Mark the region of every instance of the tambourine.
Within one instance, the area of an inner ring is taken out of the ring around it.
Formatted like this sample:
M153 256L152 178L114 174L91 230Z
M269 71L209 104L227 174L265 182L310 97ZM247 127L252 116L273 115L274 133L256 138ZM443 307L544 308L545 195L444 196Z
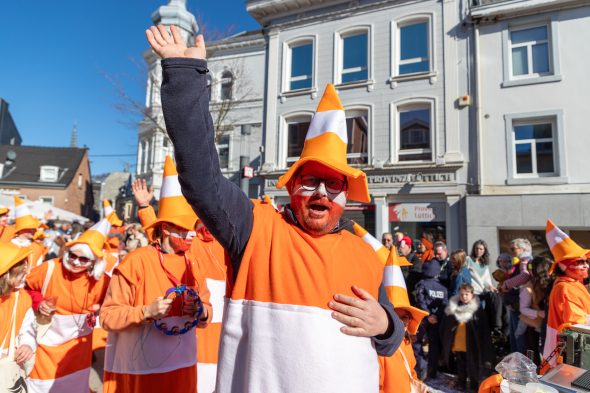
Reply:
M174 299L179 296L181 296L185 293L195 298L194 302L198 305L197 311L194 315L192 320L188 320L182 327L176 325L169 328L168 325L160 320L154 320L154 326L163 333L168 336L176 336L185 334L198 325L200 319L204 311L203 303L198 294L195 290L184 285L170 288L165 292L165 298L170 298Z

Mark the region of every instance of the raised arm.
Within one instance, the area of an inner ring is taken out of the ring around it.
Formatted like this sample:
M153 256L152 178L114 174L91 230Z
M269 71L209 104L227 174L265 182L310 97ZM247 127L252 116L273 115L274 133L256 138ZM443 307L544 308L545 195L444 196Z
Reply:
M207 65L205 43L202 35L197 36L194 47L187 47L176 28L171 26L172 36L162 26L150 28L146 33L149 42L155 52L162 57L163 81L161 91L162 107L168 133L173 143L182 192L206 227L229 253L236 275L242 253L250 236L253 220L252 203L237 186L222 175L215 145L213 124L209 110L209 103L206 82Z

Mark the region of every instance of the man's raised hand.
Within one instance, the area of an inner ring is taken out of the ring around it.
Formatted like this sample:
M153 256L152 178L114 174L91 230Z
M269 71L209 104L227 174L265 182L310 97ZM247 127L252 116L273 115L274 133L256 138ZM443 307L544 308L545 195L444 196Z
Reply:
M177 28L174 25L170 26L171 35L162 24L157 26L151 26L146 32L147 39L154 52L162 58L170 58L174 57L181 58L185 58L206 59L206 49L204 39L202 35L197 35L195 42L194 47L187 47L186 44Z

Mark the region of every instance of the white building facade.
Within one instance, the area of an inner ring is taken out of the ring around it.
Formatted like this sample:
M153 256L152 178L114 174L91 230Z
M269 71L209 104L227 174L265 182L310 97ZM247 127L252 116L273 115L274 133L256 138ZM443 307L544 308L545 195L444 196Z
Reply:
M478 136L477 162L481 195L469 195L466 200L467 237L469 244L478 239L485 239L492 251L508 251L510 238L527 237L533 245L533 254L546 250L545 229L546 220L550 218L571 235L573 239L586 247L590 246L590 177L584 161L590 140L586 118L590 101L590 80L587 76L588 55L583 49L590 41L590 6L587 1L530 0L526 1L485 1L471 9L474 33L475 60L474 65L478 107L476 114L476 132Z
M387 231L401 230L419 238L423 231L432 233L436 239L445 239L450 247L457 247L465 242L464 199L469 181L469 130L473 121L470 92L468 29L460 25L467 12L458 1L325 1L317 3L299 0L271 1L253 0L247 2L247 9L264 27L267 45L262 177L265 191L279 205L288 203L288 193L275 187L278 178L299 157L310 119L327 84L334 83L345 107L349 134L348 162L367 172L372 203L367 205L350 203L345 214L356 220L378 236Z

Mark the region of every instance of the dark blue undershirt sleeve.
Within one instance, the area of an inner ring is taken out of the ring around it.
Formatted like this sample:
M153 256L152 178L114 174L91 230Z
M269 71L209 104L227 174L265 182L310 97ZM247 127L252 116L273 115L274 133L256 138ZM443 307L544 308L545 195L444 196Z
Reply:
M386 333L382 335L372 337L377 353L382 356L391 356L399 347L403 339L405 331L404 326L394 310L394 308L390 301L382 283L379 289L379 296L378 301L387 313L389 321L389 327Z
M161 101L167 132L173 143L179 179L183 194L207 228L227 251L231 259L234 277L238 271L242 255L251 234L253 222L253 205L239 187L224 177L221 173L217 151L215 146L213 122L209 110L209 101L206 76L207 72L207 62L203 60L183 58L169 58L162 60L162 74Z

